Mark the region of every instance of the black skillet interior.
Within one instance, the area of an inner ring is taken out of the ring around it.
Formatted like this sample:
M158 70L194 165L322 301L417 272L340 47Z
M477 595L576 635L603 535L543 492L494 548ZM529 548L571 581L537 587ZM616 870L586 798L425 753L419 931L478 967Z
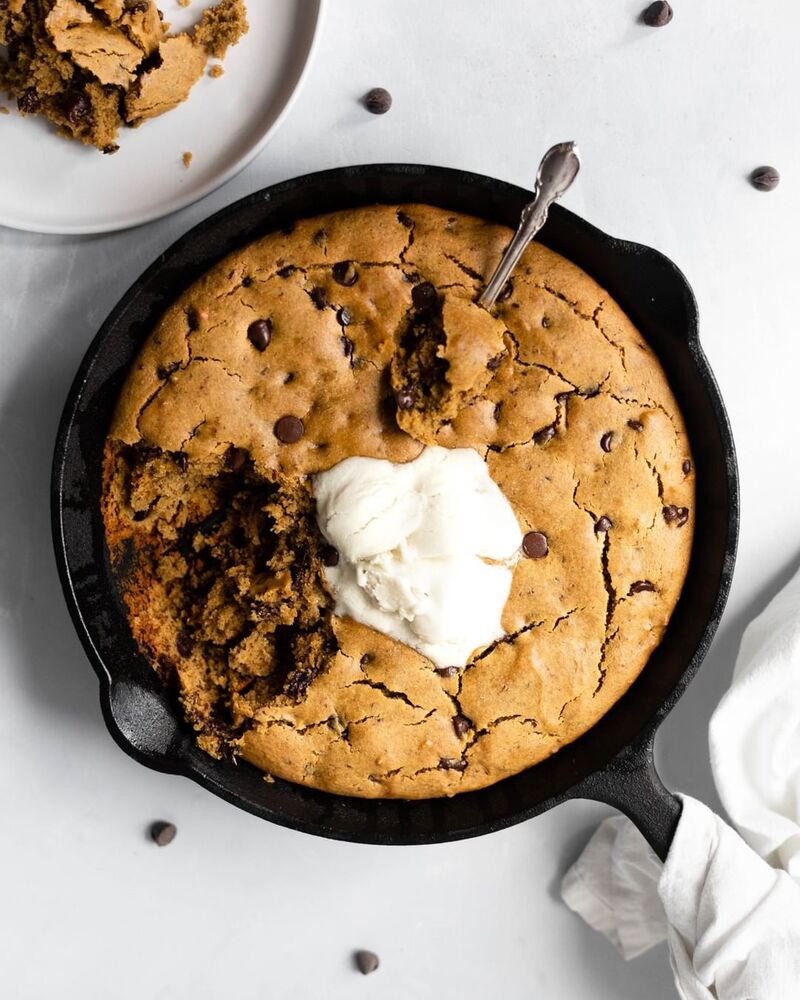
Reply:
M267 783L252 766L213 760L195 747L187 726L133 642L107 560L98 503L104 438L125 373L160 314L178 294L226 253L301 217L371 203L422 202L472 214L514 227L530 192L487 177L434 166L373 165L332 170L278 184L230 206L195 228L164 253L124 296L90 346L70 392L57 439L52 486L53 531L60 575L73 621L100 681L102 709L111 735L126 752L150 768L185 775L233 804L276 823L322 836L378 845L443 842L494 831L542 812L570 796L596 797L625 807L650 834L662 854L677 815L675 804L653 780L651 745L655 729L680 696L705 655L722 613L733 569L738 521L738 482L732 440L722 401L698 340L696 303L685 278L668 259L651 249L613 239L557 205L539 239L575 262L609 290L637 324L662 361L686 421L695 458L698 486L693 555L685 588L664 640L633 687L589 733L542 764L484 790L443 801L367 801L326 794L284 782Z

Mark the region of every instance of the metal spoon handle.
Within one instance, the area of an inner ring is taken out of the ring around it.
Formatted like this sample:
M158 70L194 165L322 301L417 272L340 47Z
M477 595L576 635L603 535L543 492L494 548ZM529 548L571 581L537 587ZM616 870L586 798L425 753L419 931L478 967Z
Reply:
M519 225L515 234L505 251L498 266L478 300L478 304L488 309L492 307L527 246L545 224L551 204L568 190L581 167L577 145L573 141L554 145L544 156L538 168L533 200L523 208Z

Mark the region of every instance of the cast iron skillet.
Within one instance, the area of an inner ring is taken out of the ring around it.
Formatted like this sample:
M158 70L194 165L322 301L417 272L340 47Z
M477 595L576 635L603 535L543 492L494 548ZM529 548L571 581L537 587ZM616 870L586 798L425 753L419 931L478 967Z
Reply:
M696 466L695 539L687 581L666 635L633 687L592 730L542 764L486 789L446 799L419 801L369 801L326 794L278 780L268 784L252 766L213 760L195 747L190 731L133 641L109 565L98 503L104 438L126 371L156 321L177 295L225 254L296 219L328 211L379 202L423 202L479 216L514 227L531 192L490 178L443 168L409 165L373 165L332 170L281 183L237 202L196 227L165 252L128 291L93 340L72 386L57 436L52 483L52 522L59 573L73 621L99 679L102 710L111 735L126 752L151 769L185 775L233 804L281 825L326 837L372 844L417 844L449 841L495 831L540 813L569 798L584 797L610 803L630 816L663 859L680 816L680 801L661 784L653 764L653 735L702 662L721 617L734 566L739 510L737 470L729 425L719 391L698 341L698 313L692 291L675 265L654 250L611 238L559 206L554 206L540 241L577 263L609 290L643 332L663 364L687 423Z

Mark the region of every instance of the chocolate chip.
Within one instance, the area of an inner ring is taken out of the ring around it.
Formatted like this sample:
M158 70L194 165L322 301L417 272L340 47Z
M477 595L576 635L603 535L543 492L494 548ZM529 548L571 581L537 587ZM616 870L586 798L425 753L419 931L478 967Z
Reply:
M607 453L612 450L613 432L609 431L602 436L600 441L600 445L603 451Z
M399 223L405 227L410 229L414 227L414 223L411 217L401 210L398 210L397 215L397 219Z
M72 125L78 125L90 118L92 109L91 101L87 94L78 91L68 95L64 103L64 112L67 118Z
M549 549L548 540L546 535L537 531L530 531L523 536L522 545L522 549L525 555L530 558L537 559L547 556Z
M156 821L151 826L149 831L152 840L160 847L169 845L174 839L177 833L177 828L173 823L164 821Z
M541 326L546 329L551 326L551 321L548 316L543 316L541 320Z
M274 433L278 440L285 444L291 444L295 443L301 439L305 430L303 422L300 418L292 415L288 415L280 418L276 423L274 427Z
M136 511L133 515L133 521L138 523L143 521L147 518L149 514L149 510L142 510Z
M276 272L278 276L285 279L289 277L297 271L296 267L292 265L288 265L283 267Z
M467 762L460 758L441 758L439 764L439 769L450 770L454 770L462 772L467 769Z
M415 286L412 290L412 301L415 308L420 311L427 311L433 308L439 299L435 287L429 282L424 282Z
M343 306L337 311L337 320L341 326L345 327L351 324L353 320L353 316L347 308Z
M228 468L233 472L239 472L243 469L249 458L248 451L242 448L232 447L228 450L227 457Z
M341 336L341 340L343 347L343 351L346 358L352 359L354 351L354 342L346 336Z
M173 460L182 472L187 472L189 458L185 452L180 451L173 454Z
M316 232L312 238L314 244L319 247L323 246L327 242L328 235L325 229L321 228Z
M613 523L609 517L604 515L599 518L595 524L595 532L600 533L606 533L613 527Z
M313 287L309 293L309 295L316 308L323 311L327 306L327 298L324 289L320 287Z
M360 659L360 666L363 667L367 665L371 662L373 658L371 654L365 653Z
M688 475L692 469L692 462L687 458L682 464L682 470L684 475Z
M508 280L498 294L496 301L501 302L507 301L512 296L514 288L512 279L508 279Z
M754 169L750 176L750 181L753 187L761 191L768 192L774 190L778 185L780 181L780 174L776 168L769 166L762 166Z
M344 286L349 287L355 284L358 279L358 272L353 261L342 261L333 265L332 270L332 274L335 281Z
M645 580L639 580L641 581L636 581L631 584L629 590L629 595L633 595L645 592L654 592L656 589L652 582Z
M356 966L363 975L369 975L378 969L379 965L379 957L373 952L365 950L360 950L355 953L354 958Z
M110 143L105 145L102 149L102 153L107 155L111 155L119 151L119 145L114 143Z
M669 23L673 17L673 11L669 3L664 0L656 0L646 8L642 14L642 21L647 25L653 27L662 27Z
M392 98L390 93L385 88L377 87L372 89L364 96L364 105L369 112L378 115L384 114L389 111L392 105Z
M555 424L552 424L535 433L533 437L533 442L538 445L544 444L551 440L555 436L556 432Z
M458 737L463 737L472 727L471 721L462 715L458 714L454 716L452 721L455 732Z
M687 523L689 516L688 508L682 507L678 507L674 505L668 505L663 507L662 513L666 524L675 524L680 527Z
M627 426L633 430L637 432L641 432L644 428L642 421L632 419L627 421Z
M414 393L409 389L402 389L397 392L395 397L397 406L400 410L410 410L414 405Z
M502 410L502 402L498 402L495 406L493 412L494 421L498 422L500 418Z
M272 333L272 323L270 319L258 319L251 323L247 332L247 336L253 347L262 352L266 349L270 342Z
M436 673L445 678L450 678L457 675L459 672L459 668L455 666L449 666L443 667L436 668Z
M488 360L486 367L489 370L494 372L498 370L502 363L504 356L502 353Z
M321 555L322 561L325 566L331 568L337 566L339 562L339 553L333 546L328 544L323 547Z
M35 88L29 88L21 93L17 99L17 105L20 112L27 114L33 114L39 111L41 107L41 99Z
M191 634L186 629L179 632L176 641L176 647L179 654L183 657L189 657L192 653L194 649L194 641Z
M242 279L241 283L242 287L247 288L251 287L253 283L253 279L249 276L245 275Z

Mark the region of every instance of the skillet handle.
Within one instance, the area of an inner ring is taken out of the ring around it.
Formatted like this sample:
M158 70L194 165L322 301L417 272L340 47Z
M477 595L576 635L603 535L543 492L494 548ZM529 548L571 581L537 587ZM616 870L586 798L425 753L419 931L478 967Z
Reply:
M640 743L622 752L600 771L592 775L582 783L577 792L578 796L606 803L620 810L635 824L661 860L665 861L682 813L682 804L679 798L665 787L656 770L653 751L654 730Z

